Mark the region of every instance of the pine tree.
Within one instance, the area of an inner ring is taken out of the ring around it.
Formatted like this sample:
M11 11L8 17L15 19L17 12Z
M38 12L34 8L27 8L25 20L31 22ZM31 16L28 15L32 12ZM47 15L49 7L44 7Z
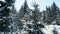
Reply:
M24 15L28 14L30 9L28 6L27 1L25 0L24 4L22 5L20 11L19 11L20 13L20 17L23 19L25 16Z
M52 3L54 4L50 7L53 9L51 9L53 14L51 14L55 16L53 17L56 18L57 12L59 8L56 6L55 2Z
M0 31L4 32L4 34L7 34L7 31L8 33L11 29L10 28L11 23L10 25L11 22L8 20L10 20L9 17L10 14L9 14L11 10L10 10L9 6L10 7L13 5L9 3L11 3L11 1L5 0L5 2L1 1L0 2L0 20L1 18L0 23L1 21L0 26ZM14 2L13 0L12 2Z
M51 7L46 7L45 15L48 15L43 17L45 17L45 22L48 24L52 24L53 21L56 20L57 16L57 11L58 13L59 9L53 1L53 5L52 3Z
M0 7L0 15L1 13L0 18L1 16L0 20L1 18L0 22L1 21L0 25L1 23L0 27L0 31L4 31L2 32L7 31L9 31L9 26L8 28L9 23L7 17L8 19L9 13L9 8L7 8L7 3L0 1L1 6Z
M34 10L32 12L32 20L33 18L34 22L38 22L37 17L38 19L38 14L39 10L38 9L38 5L36 4L34 4Z
M37 19L41 19L37 17L42 16L38 14L40 13L39 10L38 5L39 7L39 5L35 3L34 6L33 4L34 10L32 12L32 16L34 27L33 25L34 30L33 33L36 34L45 34L43 33L42 32L39 28L42 28L42 24L38 24L39 20Z
M51 14L50 12L51 16L52 20L51 18L52 22L53 20L57 19L58 15L57 17L59 10L59 9L57 5L55 3L54 1L51 7L51 12L50 10Z
M18 23L19 26L18 27L20 28L20 30L23 30L23 31L28 31L29 34L29 27L27 22L30 20L30 17L31 15L30 15L31 9L29 7L26 0L25 0L24 4L21 6L21 8L19 12L20 12L20 23ZM24 26L27 26L28 28L24 27ZM23 23L23 22L25 22ZM21 27L23 27L21 28ZM21 21L22 20L22 21ZM25 24L24 23L25 23ZM23 24L24 24L24 25Z
M37 11L38 13L37 9L38 5L36 4L34 4L34 10L32 12L32 16L34 27L33 27L36 32L33 33L37 34L37 27L38 29L37 22L38 22L37 17L38 16L37 13L38 15Z
M20 20L21 19L24 17L24 13L23 8L25 7L22 6L19 12L20 16Z
M56 24L59 25L60 25L60 19L59 21L60 17L59 19L60 16L59 11L60 11L58 7L55 3L54 1L52 7L52 12L54 16L53 20L54 19L56 19Z
M25 14L27 13L29 8L26 0L25 1L23 5L22 4L20 11L19 10L20 17L19 15L20 19L20 20L23 19L26 21L27 20L23 18L25 18ZM19 22L21 23L18 23L20 29L20 25L19 24L23 25L22 24L21 22L23 22L21 21ZM21 25L21 27L22 27L22 26Z

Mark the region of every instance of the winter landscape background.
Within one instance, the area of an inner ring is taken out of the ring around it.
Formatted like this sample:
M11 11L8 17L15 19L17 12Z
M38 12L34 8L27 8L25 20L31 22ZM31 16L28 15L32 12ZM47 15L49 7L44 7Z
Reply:
M0 34L60 34L60 7L59 9L60 5L60 4L57 3L60 3L59 0L53 0L47 1L49 0L44 1L46 0L40 0L42 1L38 0L29 0L31 1L27 0L0 0ZM43 2L40 4L38 3ZM41 8L40 6L41 4ZM22 2L21 3L21 1L22 1ZM29 3L30 2L32 3ZM44 3L45 3L45 4L44 5Z

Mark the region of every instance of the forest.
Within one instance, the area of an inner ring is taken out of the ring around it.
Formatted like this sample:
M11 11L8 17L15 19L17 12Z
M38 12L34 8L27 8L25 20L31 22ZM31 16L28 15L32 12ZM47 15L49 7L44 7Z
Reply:
M33 8L34 6L34 9L30 9L26 0L24 2L19 11L17 11L14 5L15 1L16 0L7 0L3 1L0 1L0 34L60 34L60 9L56 4L54 1L51 5L52 6L46 6L46 10L40 11L41 7L40 9L39 6L35 1L32 6ZM17 5L17 7L18 7L18 6Z

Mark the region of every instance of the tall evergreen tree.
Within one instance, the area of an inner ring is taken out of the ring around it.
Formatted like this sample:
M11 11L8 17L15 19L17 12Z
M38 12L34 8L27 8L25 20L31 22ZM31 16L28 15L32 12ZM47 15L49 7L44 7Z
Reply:
M38 12L39 14L38 5L36 4L34 4L34 10L32 12L32 17L34 21L34 22L38 22L37 17L38 19Z
M37 17L41 15L39 15L39 11L38 7L39 5L35 3L34 6L33 4L34 10L32 12L32 17L34 26L33 29L34 27L34 32L32 33L37 34L45 34L38 28L42 28L42 24L38 24L38 19L41 19ZM40 25L40 26L39 27L39 25Z
M52 3L51 7L47 7L45 12L47 13L44 15L48 15L46 16L44 17L46 17L45 22L47 22L47 24L52 24L52 23L57 17L57 13L59 10L59 9L53 1L53 5Z
M8 34L7 33L5 33L10 31L10 23L9 18L10 8L8 8L12 6L13 5L9 3L11 3L11 1L6 0L4 1L6 2L0 1L0 31L4 32L4 34ZM14 2L13 0L12 2Z
M29 8L26 0L25 1L20 10L20 17L23 18L26 13L29 13L30 8Z
M52 12L54 16L53 19L56 19L56 24L59 25L60 25L60 19L59 21L60 17L59 19L60 15L59 13L60 11L57 5L53 2L53 4L51 8L52 8Z
M9 31L8 25L9 25L8 19L9 13L9 8L6 7L8 6L6 2L0 1L1 6L0 7L0 12L1 16L0 14L1 19L0 17L1 20L0 21L2 21L0 24L1 24L0 27L0 31ZM3 10L2 11L2 9L3 9Z

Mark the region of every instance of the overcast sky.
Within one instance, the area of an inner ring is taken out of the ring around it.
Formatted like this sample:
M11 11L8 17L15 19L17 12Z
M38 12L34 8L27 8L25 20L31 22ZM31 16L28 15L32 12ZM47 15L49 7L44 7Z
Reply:
M33 9L32 5L34 1L37 1L35 2L39 5L40 11L45 10L46 6L51 6L51 5L54 1L59 8L60 6L60 0L31 0L27 0L28 6L32 9ZM25 0L16 0L15 4L15 8L17 9L17 12L23 4Z

